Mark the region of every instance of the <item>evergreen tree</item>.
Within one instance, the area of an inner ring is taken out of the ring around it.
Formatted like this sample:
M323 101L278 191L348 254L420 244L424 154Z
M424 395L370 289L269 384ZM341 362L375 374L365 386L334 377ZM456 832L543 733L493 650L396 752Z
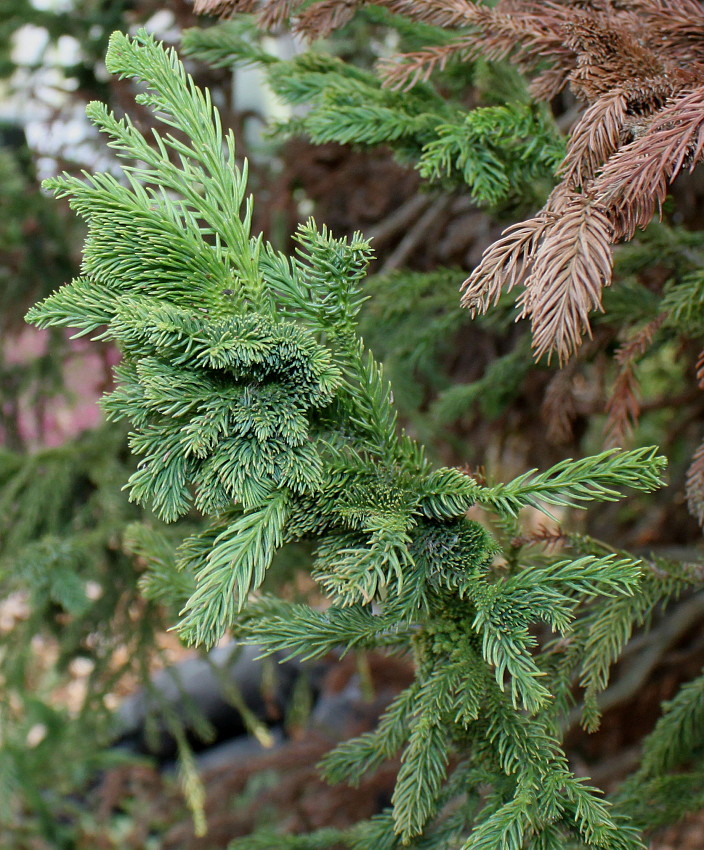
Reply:
M650 383L663 399L646 399L657 410L674 403L673 391L692 380L693 362L681 356L701 338L701 232L653 224L641 237L636 230L649 224L677 174L701 161L701 7L698 2L628 2L616 9L606 3L499 3L494 9L469 2L405 3L271 2L204 1L198 7L218 14L259 10L259 24L267 29L290 19L299 31L315 39L349 23L357 12L383 32L399 32L402 53L368 72L312 51L287 63L276 63L247 41L248 20L242 16L212 29L187 34L186 49L223 64L242 58L265 66L273 89L288 102L311 107L288 126L320 143L388 144L401 159L417 166L424 178L465 184L479 203L502 206L516 220L516 200L530 203L537 177L558 184L539 213L507 229L465 283L465 306L506 327L510 315L502 291L520 287L519 308L532 324L531 344L538 358L556 354L566 368L550 382L545 402L556 420L555 431L570 431L576 415L568 407L572 382L595 352L615 355L607 410L607 440L622 445L640 425L639 374L667 375L666 384ZM695 679L671 703L645 746L644 766L626 785L618 800L646 829L675 819L700 805L701 726L696 721L702 679ZM633 630L650 624L655 598L672 599L673 581L701 587L701 569L695 564L668 562L662 573L656 563L635 605L614 605L599 623L583 620L602 659L592 657L580 682L586 687L583 719L591 729L598 724L595 695L608 682L609 670ZM500 389L515 393L528 369L525 337L477 383L445 388L432 413L448 422L474 405L490 416ZM387 305L376 312L408 338L412 321L393 309L399 287L408 314L409 302L426 310L438 335L460 325L459 310L449 309L444 322L435 318L442 286L453 273L396 277L374 283ZM497 62L507 58L531 78L530 92L536 100L559 105L566 86L578 101L559 121L573 126L565 147L552 119ZM702 449L697 450L688 475L687 494L691 512L702 521ZM666 431L662 418L636 432L680 440L684 427ZM615 252L615 286L604 290L612 280L611 243L636 237L629 247ZM404 342L376 328L392 358ZM590 322L594 322L594 343L573 357ZM508 102L491 103L507 79L512 81ZM572 537L576 551L599 551L601 546ZM514 538L521 543L549 542L549 534ZM675 745L676 738L688 741L686 754ZM702 386L701 356L695 381ZM467 98L481 104L468 112ZM603 383L598 370L585 373ZM482 88L488 72L494 85ZM603 306L606 316L589 317Z
M130 479L130 497L169 523L198 509L207 524L180 544L176 564L152 556L150 587L182 608L179 632L190 643L212 645L225 631L274 651L311 658L335 649L380 647L413 655L416 681L392 703L375 731L338 746L324 761L324 771L332 781L353 780L401 750L402 762L390 810L342 835L253 837L251 846L324 846L340 839L356 849L395 846L487 848L640 847L626 792L614 808L570 771L560 739L576 676L586 687L585 722L598 722L596 698L634 625L646 621L654 606L698 580L695 573L674 565L643 562L584 537L573 537L567 553L555 558L515 542L517 513L527 505L543 510L620 499L625 486L648 493L659 486L664 463L654 449L615 450L529 472L506 484L484 484L457 469L432 465L419 443L398 428L390 387L357 333L370 248L361 235L339 240L310 220L298 230L296 253L287 258L251 232L252 202L246 195L246 171L236 167L233 135L224 132L209 95L196 87L176 57L143 32L132 39L115 33L107 56L108 70L146 85L137 97L167 128L148 142L129 118L118 119L99 103L89 106L89 116L124 161L124 182L108 174L51 179L47 186L70 202L89 227L81 276L30 310L29 319L41 326L66 326L114 340L123 354L116 390L104 400L109 416L131 422L131 449L142 459ZM304 538L314 544L313 576L330 601L324 611L256 593L277 550ZM664 731L686 730L690 753L698 733L692 721L698 690L692 686L671 707ZM657 729L643 770L649 775L680 762ZM465 515L475 503L498 517L494 532ZM677 790L695 800L696 767ZM555 635L547 642L537 641L533 626L542 621Z

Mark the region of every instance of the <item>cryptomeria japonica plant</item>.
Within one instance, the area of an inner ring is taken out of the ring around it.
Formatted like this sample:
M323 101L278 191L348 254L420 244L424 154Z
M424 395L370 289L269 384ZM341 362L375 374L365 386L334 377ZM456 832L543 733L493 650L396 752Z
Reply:
M176 568L154 557L146 591L181 606L180 635L190 644L211 646L226 633L292 657L315 658L333 650L380 649L412 656L416 679L390 705L374 731L339 745L320 767L330 781L353 781L400 752L401 764L390 808L342 834L262 839L255 846L332 846L335 842L362 850L408 846L431 848L642 848L631 814L638 807L626 792L614 806L571 771L560 739L579 682L584 723L598 724L598 695L633 628L647 619L654 607L693 582L687 570L664 570L576 535L562 557L536 552L515 542L516 516L526 506L541 510L621 499L625 487L646 492L659 488L665 463L653 448L613 450L497 484L482 483L459 469L433 465L420 444L399 428L389 384L357 332L371 247L360 234L340 240L311 220L298 229L295 254L286 257L250 231L253 200L246 195L246 168L236 166L234 136L224 132L209 94L196 88L175 54L141 31L133 38L115 33L106 61L109 72L144 84L136 101L152 110L166 129L145 139L128 117L118 119L97 102L87 111L123 164L123 178L102 174L51 179L46 186L69 203L88 225L81 275L29 311L29 320L42 327L64 326L115 341L122 354L116 388L103 402L109 417L131 423L131 448L141 461L129 482L130 496L168 522L199 513L203 528L182 542ZM646 751L639 782L657 781L678 759L683 740L694 746L701 683L696 682L676 700ZM313 544L312 576L327 600L323 607L289 602L258 591L277 551L300 540ZM493 531L466 515L475 504L494 517ZM674 732L681 736L674 748L662 742Z

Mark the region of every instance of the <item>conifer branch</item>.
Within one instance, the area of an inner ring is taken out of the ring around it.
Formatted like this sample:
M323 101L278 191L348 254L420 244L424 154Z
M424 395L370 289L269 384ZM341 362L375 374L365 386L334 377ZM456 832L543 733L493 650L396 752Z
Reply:
M260 508L246 513L215 538L205 563L196 577L196 588L182 612L183 618L179 626L181 634L191 643L212 646L235 621L237 612L246 604L249 593L261 584L275 552L282 544L286 515L286 496L280 494L274 496Z
M144 81L148 90L139 98L187 140L167 134L148 145L128 120L118 121L94 106L90 112L124 157L144 163L126 166L125 184L104 175L53 182L55 192L68 196L89 226L82 277L32 310L30 319L42 325L66 325L116 340L123 355L116 389L104 403L110 417L132 422L131 447L142 461L129 483L132 499L149 504L167 521L196 509L210 516L207 525L183 542L175 561L164 553L163 541L141 530L129 544L152 566L147 590L153 597L184 603L180 631L189 642L213 645L227 630L272 652L306 658L359 646L413 650L416 681L391 704L376 730L338 747L324 762L333 779L354 778L402 751L392 810L361 827L351 839L353 847L384 846L442 836L446 828L469 848L521 841L552 842L556 827L586 844L623 849L639 846L627 828L618 827L603 804L570 774L549 707L565 687L564 678L551 679L530 627L540 619L563 634L574 629L577 606L598 596L631 597L638 567L626 557L585 557L519 569L502 579L491 568L499 547L490 532L464 515L475 501L512 517L524 506L571 505L617 500L624 486L647 492L659 486L664 462L651 448L562 462L543 474L532 471L507 484L484 487L457 469L433 468L419 443L399 430L391 390L380 365L362 344L357 327L370 248L359 234L340 240L309 222L299 230L296 256L287 258L250 234L251 206L245 199L245 172L235 167L232 136L223 134L208 96L198 92L175 57L142 31L133 39L114 36L108 63L115 72ZM298 539L316 544L312 574L334 603L325 611L260 598L249 605L279 549ZM505 264L517 283L529 261L522 251L546 244L547 267L560 227L546 214L511 243L496 264L497 280ZM464 792L463 780L472 791L480 783L492 787L487 796L452 822L435 824L448 800ZM598 233L594 263L603 268L601 211L588 199L574 216L581 236ZM448 764L465 746L471 755L467 767L447 777ZM351 76L358 95L371 89L365 71ZM497 286L477 291L477 304L496 298ZM583 280L582 259L575 254L569 274ZM296 96L321 88L308 77ZM453 14L475 8L453 0ZM187 777L196 807L199 788ZM400 96L376 87L378 98ZM327 15L333 8L328 2L314 12ZM599 297L583 279L588 299ZM281 7L268 4L272 20Z
M400 624L396 621L373 615L367 607L359 605L340 608L332 606L322 613L313 610L307 606L290 604L273 599L260 599L248 607L248 620L240 620L237 630L237 634L265 650L267 654L278 652L288 653L285 660L296 657L306 660L322 656L341 647L345 653L356 648L365 648L402 646L408 640L408 632L400 628Z
M530 470L509 483L480 489L477 499L480 503L489 505L501 512L514 515L522 508L529 505L549 514L545 508L546 504L579 508L589 501L611 501L621 498L621 493L614 488L626 484L644 492L649 492L661 486L665 462L663 458L658 458L654 446L625 452L615 449L610 449L596 456L577 461L562 461L544 473L536 474L536 470ZM649 465L655 461L655 469Z

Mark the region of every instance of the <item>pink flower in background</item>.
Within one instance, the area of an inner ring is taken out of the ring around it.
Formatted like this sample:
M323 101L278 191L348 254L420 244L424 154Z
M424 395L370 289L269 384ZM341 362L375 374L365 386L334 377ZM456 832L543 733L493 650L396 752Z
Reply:
M68 341L68 351L64 356L62 367L64 390L61 394L47 397L38 401L36 392L29 391L20 398L17 413L17 431L22 441L29 447L50 447L59 445L85 430L99 426L104 418L97 402L111 383L110 369L119 359L119 352L111 347L99 347L85 337ZM28 327L6 341L4 356L6 365L24 365L39 357L46 355L48 347L48 332Z

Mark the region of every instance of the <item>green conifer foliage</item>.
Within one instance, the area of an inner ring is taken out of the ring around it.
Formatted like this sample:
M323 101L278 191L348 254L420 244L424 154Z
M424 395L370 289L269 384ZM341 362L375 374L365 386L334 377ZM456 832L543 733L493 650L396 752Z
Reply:
M392 272L369 283L375 295L362 327L392 376L400 409L428 443L441 437L461 457L480 463L473 446L444 428L474 415L475 431L508 408L516 420L516 395L537 376L529 363L530 333L514 328L502 287L524 290L518 309L534 319L532 342L538 356L551 350L543 321L554 329L567 314L563 305L585 293L579 278L586 267L574 258L594 251L588 279L594 293L612 277L606 250L595 248L602 241L634 240L614 250L614 285L603 292L604 315L594 314L598 301L583 302L594 326L594 339L551 379L544 394L546 432L524 438L528 451L577 438L595 446L601 410L607 414L606 445L658 442L672 446L673 486L659 503L680 523L671 542L695 539L672 495L685 490L684 459L701 439L692 426L702 418L697 393L690 391L702 329L702 233L696 205L681 202L686 176L674 188L675 200L665 197L673 176L699 162L702 150L691 141L701 129L701 3L684 0L613 3L476 3L454 0L419 3L380 0L376 3L200 0L198 9L216 14L254 12L265 31L283 19L312 40L340 28L341 53L355 26L379 24L375 71L359 71L357 55L348 63L319 57L320 43L311 45L310 53L282 63L253 48L246 15L184 37L184 50L224 65L241 60L260 63L282 100L311 107L286 125L317 143L334 139L345 144L385 144L436 187L467 189L476 202L495 206L512 221L533 216L508 228L469 280L502 284L483 288L481 309L459 344L466 363L478 349L470 334L488 326L503 331L502 343L519 338L513 349L493 359L474 383L448 382L443 358L463 321L455 290L465 272L440 269L427 273ZM657 646L679 616L672 608L680 593L695 607L702 584L701 565L653 559L635 595L580 608L566 645L560 636L543 652L557 718L569 711L577 680L584 689L582 706L569 713L591 730L599 726L601 694L630 637ZM671 702L646 744L644 762L618 796L618 803L642 828L653 828L676 820L685 812L701 808L702 726L697 720L703 679L698 675ZM601 189L612 180L619 190L601 196L609 203L620 197L620 215L629 228L606 233L603 220L575 217L551 247L552 264L534 264L547 233L536 202L541 187L576 177L579 188L549 221L560 229L583 202L592 175ZM704 449L699 446L687 475L686 495L691 514L704 524ZM603 556L612 550L590 539L573 537L569 554ZM557 111L560 127L572 130L565 142L530 95ZM570 388L588 386L592 401L579 414ZM557 92L569 84L575 97L566 113ZM534 556L519 545L507 552L510 563ZM611 688L615 701L629 666L626 660ZM664 207L664 223L652 222L656 195ZM698 356L695 381L704 388L704 356ZM533 286L540 277L550 295L542 301ZM567 285L559 267L563 262L575 273ZM438 398L424 416L428 390ZM501 438L506 419L489 427ZM655 609L673 603L661 622ZM673 208L685 227L671 225ZM648 525L649 511L637 520L641 529ZM464 302L475 312L474 290ZM512 205L534 207L520 215ZM694 397L695 410L679 406ZM612 358L612 370L602 370L606 358ZM528 76L523 85L515 69Z
M278 128L282 131L303 133L317 144L332 142L370 146L386 144L400 161L416 167L424 178L445 187L469 189L476 201L486 205L523 204L534 195L536 181L550 182L565 153L564 141L547 109L530 102L519 77L509 82L512 104L487 104L468 112L461 96L444 96L425 81L404 92L385 87L377 74L328 54L312 50L282 61L258 46L256 30L249 16L243 15L212 28L187 30L183 39L184 51L218 67L247 62L263 67L273 92L284 102L293 106L307 105L306 111ZM436 27L413 25L380 9L368 6L363 13L370 22L399 29L406 42L424 38L432 44L444 44L448 34ZM467 77L480 76L481 70L464 67ZM494 91L486 100L497 97Z
M104 699L121 677L132 674L147 678L156 634L165 624L159 609L141 598L133 559L125 555L120 538L126 524L139 518L140 513L119 490L133 464L124 451L124 434L120 428L100 428L59 447L38 450L27 457L4 449L0 454L0 540L0 587L4 606L0 637L0 844L20 848L24 833L55 848L69 847L73 830L71 810L76 807L70 796L94 777L95 771L114 763L114 756L102 748L110 744L114 708ZM84 668L85 697L66 700L69 684L79 684L75 667ZM137 628L133 615L138 609L142 616Z
M455 468L435 468L417 442L398 429L391 391L379 365L356 333L370 246L359 234L340 240L311 221L299 228L295 256L285 257L250 232L252 201L246 197L246 171L235 164L234 138L223 130L208 93L196 88L176 56L143 31L132 38L114 33L106 61L110 72L145 84L137 101L153 110L166 129L147 141L128 118L118 120L97 103L88 112L125 164L123 182L107 174L47 181L54 193L67 198L89 227L81 276L30 310L29 320L40 326L66 326L116 341L123 353L116 390L104 402L110 416L131 422L131 447L141 460L129 483L131 498L169 522L198 509L208 522L179 548L180 579L168 587L172 568L163 559L149 591L163 600L186 598L179 627L185 641L210 646L227 631L287 656L317 657L332 649L383 647L413 655L416 681L391 704L375 731L344 743L328 755L322 768L332 781L352 780L399 752L402 762L390 810L353 829L344 840L354 848L460 846L466 850L558 848L570 840L585 848L641 848L636 832L569 769L561 744L556 709L569 702L569 674L588 657L589 635L571 645L563 669L539 645L532 626L541 621L561 637L578 630L581 619L637 596L641 564L627 555L587 552L564 558L499 560L500 541L465 513L476 503L496 514L507 529L522 506L574 505L619 499L625 486L648 493L660 485L664 461L654 450L612 451L486 487ZM256 594L276 551L300 539L314 542L313 576L330 601L324 611ZM136 533L136 547L148 554L150 535ZM339 837L326 834L304 846L325 846ZM284 847L288 839L278 836L259 846Z

